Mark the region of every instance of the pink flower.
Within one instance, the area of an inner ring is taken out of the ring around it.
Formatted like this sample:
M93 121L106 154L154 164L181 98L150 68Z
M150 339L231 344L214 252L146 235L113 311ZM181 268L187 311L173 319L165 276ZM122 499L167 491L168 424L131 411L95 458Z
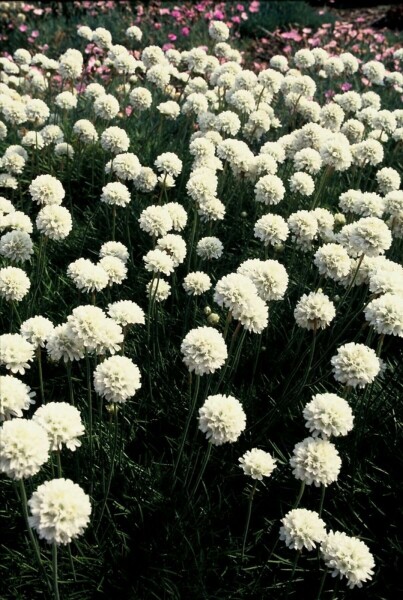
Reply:
M175 41L177 39L177 35L173 33L169 33L168 36L167 36L170 41Z
M345 82L340 86L342 91L345 92L351 90L353 87L353 85L347 82Z
M35 30L31 32L31 35L34 39L38 37L40 34L38 30Z
M176 48L175 47L175 45L171 43L165 43L162 47L162 49L165 53L168 50Z
M185 27L181 28L181 34L186 37L189 36L190 32L190 28L188 27Z
M260 6L259 8L260 3L256 0L252 1L248 8L249 12L254 13L260 12L259 11Z
M129 116L131 115L132 111L133 110L131 106L126 106L125 110L126 116L130 117Z
M19 31L24 32L26 32L28 28L27 25L23 24L18 27Z

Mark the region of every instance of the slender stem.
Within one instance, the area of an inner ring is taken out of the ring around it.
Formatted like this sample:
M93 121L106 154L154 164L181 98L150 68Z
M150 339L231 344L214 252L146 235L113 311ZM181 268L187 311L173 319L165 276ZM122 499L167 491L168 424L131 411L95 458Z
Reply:
M62 478L62 473L61 456L61 452L59 447L56 451L56 457L57 461L58 473L59 478Z
M74 391L72 377L72 364L70 360L66 363L65 362L66 367L68 383L69 391L69 396L70 402L72 406L75 406L74 397Z
M319 516L323 515L322 514L324 502L326 489L325 485L322 484L321 488L321 496L319 510Z
M206 468L210 457L212 447L212 443L208 441L208 448L205 454L204 460L198 475L198 477L192 491L190 495L191 499L195 494L197 490Z
M38 366L38 370L40 387L41 398L42 404L46 403L45 399L44 388L43 377L41 353L41 348L39 345L36 350L36 354Z
M33 533L29 523L28 508L28 504L26 492L24 483L23 479L20 479L19 484L20 494L24 518L30 539L32 547L34 551L39 567L43 573L46 583L50 591L51 587L40 553L39 544Z
M73 576L75 582L77 582L77 579L74 564L73 556L71 551L71 547L70 543L66 546L68 546L68 551L70 564Z
M112 238L113 242L115 240L116 226L116 205L113 205L112 212Z
M340 579L341 578L337 579L335 585L331 599L331 600L335 600L337 598L337 594L339 589L340 583Z
M196 406L200 383L200 375L197 375L196 377L194 390L187 419L183 436L181 441L181 445L179 451L175 464L174 471L174 478L175 476L181 459L189 429L194 413ZM191 391L191 375L190 377L190 393Z
M60 600L59 590L58 583L58 570L57 549L57 545L55 541L54 541L52 545L52 566L53 584L54 600Z
M301 550L298 550L296 553L291 574L287 585L286 598L288 598L290 593L290 589L293 582L293 580L297 566L299 559L301 555Z
M189 249L187 267L187 273L189 273L191 269L191 263L193 251L194 241L195 241L198 221L198 214L197 207L195 204L194 209L193 223L192 226L191 235Z
M93 486L93 426L92 403L92 393L91 374L90 359L87 351L85 355L86 365L87 389L87 400L88 404L87 408L88 412L88 429L90 452L91 483L90 490L92 496Z
M325 570L323 573L320 583L319 590L317 595L316 600L320 600L324 587L325 582L328 572L328 570Z
M243 561L244 559L245 549L248 532L250 523L252 508L253 500L257 485L257 481L256 479L253 486L249 496L248 504L247 517L245 525L243 540L242 551L242 556L241 560Z
M303 496L305 489L305 481L302 481L301 484L299 493L297 498L293 507L295 509L298 507L301 500Z
M106 491L102 505L100 517L97 526L95 530L95 534L97 534L102 521L108 498L109 495L114 472L117 451L118 429L118 413L117 406L114 406L114 428L113 447L112 451L110 468L107 483Z
M226 337L228 333L229 326L231 322L232 318L232 313L229 309L227 316L224 329L223 336L225 340L226 338Z

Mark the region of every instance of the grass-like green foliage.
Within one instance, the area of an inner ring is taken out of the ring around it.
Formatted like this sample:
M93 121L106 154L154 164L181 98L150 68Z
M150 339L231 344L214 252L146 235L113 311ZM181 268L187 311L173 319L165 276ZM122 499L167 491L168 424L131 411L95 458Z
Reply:
M300 296L320 286L332 298L345 290L328 280L320 280L309 253L304 255L289 241L281 253L268 253L287 267L291 282L285 300L271 305L269 326L258 343L258 336L247 334L237 370L228 372L220 390L241 400L247 415L247 430L236 444L215 447L196 495L187 497L200 469L207 445L194 417L174 486L172 473L189 407L189 375L178 351L185 332L207 322L203 309L208 305L221 315L219 330L223 330L226 315L213 304L211 292L196 303L188 299L181 285L187 264L178 267L172 296L157 309L159 316L152 321L152 347L146 347L146 328L137 327L128 333L125 352L141 368L143 387L119 412L119 448L106 512L97 532L113 444L112 416L94 400L94 464L89 464L88 438L76 453L62 452L63 473L89 491L91 477L94 483L92 526L72 547L75 576L67 550L60 549L60 592L63 600L89 600L93 598L152 599L253 599L314 598L320 581L316 551L302 556L289 589L288 582L295 555L281 543L271 552L278 536L279 520L293 505L300 484L292 478L288 460L295 444L307 435L301 410L315 392L339 390L331 375L330 359L340 344L356 341L376 347L377 339L364 325L362 308L369 296L365 285L352 289L332 325L318 335L313 361L310 365L312 333L294 326L293 310ZM343 465L339 480L327 489L323 515L328 527L361 537L374 553L377 567L374 579L361 590L348 591L343 581L336 598L388 600L399 596L394 576L403 555L398 530L402 433L402 351L395 338L387 338L382 353L387 368L382 379L348 397L355 415L354 432L337 442ZM48 243L46 265L34 305L29 296L17 306L21 320L40 313L61 324L76 305L90 303L90 297L78 292L66 275L67 264L82 256L95 260L102 243L111 239L111 208L99 203L102 186L109 181L103 169L108 158L98 145L75 147L75 158L67 165L49 150L31 154L16 191L9 194L19 209L34 217L37 212L26 189L37 174L49 173L59 178L66 190L64 205L72 211L74 228L64 243ZM253 236L254 222L267 211L255 202L253 184L228 172L220 177L219 196L226 206L227 215L222 223L198 225L198 236L217 235L225 245L224 258L207 266L193 257L191 267L207 270L214 281L237 268L244 259L264 256L263 246ZM178 154L185 166L175 188L168 190L168 200L181 202L190 214L184 237L189 244L193 215L185 187L192 161L187 149L194 122L182 114L176 122L161 120L156 105L166 97L153 89L153 107L140 115L114 120L130 135L130 150L138 155L143 166L152 166L156 156L169 150ZM2 478L1 598L19 600L43 598L46 590L32 558L12 482ZM96 304L104 309L111 300L131 299L147 310L145 287L150 278L143 268L142 257L152 246L151 238L139 229L137 220L143 208L158 201L158 193L147 195L134 192L128 209L118 209L116 239L127 245L131 255L128 280L97 295ZM272 477L260 483L255 497L244 561L241 554L250 482L238 467L238 458L251 447L262 447L278 458L279 464ZM334 173L329 179L318 204L336 213L339 193L359 184L363 191L375 190L374 167L367 167L361 172ZM64 366L43 361L46 401L67 401L70 393ZM73 383L76 404L88 420L85 362L73 363ZM82 98L72 116L61 115L66 141L71 141L71 126L79 117L94 120L90 102ZM311 203L288 193L274 212L285 216ZM10 314L9 303L1 302L1 332L18 331L17 316ZM394 142L385 143L385 166L402 167L402 151L394 152ZM318 511L320 491L314 487L306 489L302 506ZM53 474L49 464L27 484L28 494ZM208 383L213 391L221 377L219 371L210 378L202 378L198 407L204 399ZM38 236L35 232L36 255L26 270L34 283L38 266ZM23 380L38 391L38 369L33 365ZM275 106L285 134L290 125L286 107ZM395 240L387 258L401 260L401 240ZM397 108L396 95L382 94L385 108ZM0 152L19 139L16 131L0 144ZM284 163L277 174L286 181L292 165ZM323 598L331 599L335 580L329 580ZM107 88L112 93L122 81L117 78ZM48 20L49 35L61 26ZM83 41L67 39L68 45L82 47ZM50 557L50 550L41 543L43 558ZM276 140L280 132L273 131L265 139ZM107 23L113 34L116 25L112 19ZM317 96L323 103L324 83ZM100 133L106 124L95 122Z

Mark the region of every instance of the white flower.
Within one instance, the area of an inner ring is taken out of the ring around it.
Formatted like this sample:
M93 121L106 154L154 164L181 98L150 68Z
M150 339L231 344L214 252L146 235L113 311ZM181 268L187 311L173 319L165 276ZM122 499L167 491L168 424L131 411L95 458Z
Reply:
M172 229L175 231L181 231L186 226L187 220L187 214L185 210L182 205L176 202L171 202L164 205L168 211L173 223Z
M17 378L10 375L0 375L0 421L8 420L12 417L22 417L23 415L22 410L28 410L31 404L35 403L34 397L36 392L31 391L30 387Z
M228 135L232 136L236 136L241 127L241 123L239 118L237 114L231 111L223 111L216 117L216 126L217 130Z
M246 475L250 476L253 480L261 480L265 477L269 477L276 467L277 460L272 457L269 453L257 448L253 448L252 450L249 450L239 459L240 465Z
M388 334L403 337L403 297L400 295L387 293L373 300L367 305L364 311L366 320L370 323L379 334Z
M7 300L20 302L26 295L30 288L30 280L24 271L18 267L8 267L0 268L0 296Z
M135 188L142 192L150 192L154 190L156 186L158 181L157 177L151 168L147 167L141 167L140 171L136 178L135 178L133 183Z
M288 226L292 235L293 241L304 250L311 248L312 242L316 237L318 232L318 220L312 211L300 210L298 212L292 213L288 219Z
M99 254L100 258L107 256L113 256L120 259L124 263L126 263L129 257L129 253L126 247L122 243L113 241L108 241L110 242L105 242L102 246Z
M19 230L15 230L7 233L0 238L0 255L14 262L23 262L30 259L30 258L33 253L33 244L31 238L28 233Z
M137 87L132 90L129 95L129 99L130 103L134 110L141 111L147 110L151 106L152 102L152 95L150 91L146 88L142 87Z
M283 525L280 528L280 540L284 540L287 547L299 551L305 548L309 551L313 550L317 544L323 541L326 535L325 524L317 512L301 508L297 508L288 512L281 521Z
M165 64L159 64L149 68L147 71L146 76L147 81L154 84L158 89L163 90L169 85L170 79L170 71L169 67Z
M74 150L73 148L70 144L63 142L55 145L54 150L55 156L60 157L64 157L65 155L68 159L72 159L74 155Z
M232 312L239 311L250 303L251 298L257 296L257 288L249 277L239 273L232 273L219 279L215 287L214 300L219 306L228 308Z
M149 298L153 298L157 302L161 302L167 299L171 292L171 287L169 283L160 277L157 279L155 279L148 283L146 287L147 294Z
M119 182L112 182L107 184L102 188L101 201L112 206L119 206L124 207L129 204L131 199L131 195L129 189L123 184Z
M55 99L55 105L64 110L71 110L77 106L77 97L69 91L65 91L58 94Z
M183 355L183 360L190 372L194 371L196 375L200 375L212 373L222 367L227 357L227 348L223 336L217 331L210 327L198 327L190 331L185 337L181 345L181 351Z
M228 39L229 35L229 30L227 26L224 22L213 20L209 24L208 32L211 38L216 42L223 42Z
M174 120L179 116L180 112L180 107L178 103L174 101L168 101L158 104L157 109L161 114L168 117L169 118Z
M333 243L329 243L324 245L317 250L314 256L314 263L317 267L320 274L336 281L340 281L344 277L348 275L351 269L351 261L346 250L341 245Z
M269 214L261 217L256 223L254 229L254 236L263 241L265 246L272 245L277 246L286 240L289 233L289 229L287 223L280 215L273 214Z
M105 172L110 173L111 171L121 180L127 180L131 181L135 180L140 173L141 167L140 162L138 158L135 154L131 153L124 153L122 154L118 154L114 157L113 161L108 162L105 168Z
M55 204L60 205L65 195L64 189L60 181L51 175L38 175L31 183L29 187L29 192L33 200L39 204L50 205Z
M36 530L41 539L45 539L48 543L67 544L83 533L89 522L91 511L90 499L80 486L67 479L61 478L47 481L38 487L28 502L31 513L29 520L30 527Z
M399 189L401 181L399 173L395 169L384 167L377 172L376 177L379 187L381 193L386 194L394 191Z
M48 338L52 333L54 329L53 323L48 319L42 316L35 316L24 321L21 325L20 332L23 337L35 347L44 347Z
M199 429L206 434L206 438L214 445L221 445L225 443L232 443L236 441L244 430L246 426L246 416L240 402L232 396L227 396L219 394L207 397L203 405L199 410Z
M26 419L17 418L10 421L5 421L0 429L0 472L5 473L9 477L16 480L29 477L37 473L45 462L47 462L49 453L49 443L47 435L44 429L34 422Z
M382 62L374 60L368 62L363 64L361 68L364 75L373 83L378 84L382 84L386 71L384 66Z
M354 223L344 226L338 235L338 240L347 250L350 255L354 257L360 256L364 254L367 256L373 257L383 253L390 248L392 241L392 235L387 225L380 219L376 217L365 217Z
M314 182L311 176L306 173L302 172L296 172L291 176L289 180L290 186L290 191L297 192L304 196L310 196L314 192L315 186Z
M182 162L175 153L170 152L166 152L158 156L154 163L158 171L164 174L168 174L174 177L178 176L182 170Z
M114 283L121 284L123 280L127 278L127 269L123 261L117 257L113 256L105 256L99 261L99 265L104 269L108 276L108 285L112 285Z
M392 215L399 215L403 210L403 190L395 190L390 192L385 196L386 208L386 212Z
M173 223L168 209L164 206L152 205L143 210L138 220L140 225L140 228L153 236L166 236L168 232L172 229Z
M189 273L184 279L183 287L188 295L192 295L196 296L200 295L204 293L210 289L212 284L209 276L206 273L199 271Z
M352 156L349 143L347 137L343 134L339 133L335 133L328 138L324 139L322 144L320 146L319 151L324 165L332 166L337 171L345 171L351 166L352 160Z
M327 486L337 480L341 466L341 460L336 448L332 443L325 439L309 437L298 443L297 443L293 451L293 456L290 460L290 464L293 469L293 473L295 477L309 485L314 484L317 488L321 485Z
M76 343L89 352L95 352L99 354L104 354L107 352L113 353L120 349L120 345L123 340L122 328L112 319L108 318L100 308L90 305L81 305L73 310L67 321L73 334L76 338Z
M142 32L140 28L136 26L130 26L130 27L126 29L125 35L130 39L134 39L136 41L141 41L142 37Z
M77 447L81 447L81 442L78 438L84 434L84 428L79 410L65 402L49 402L48 404L40 406L33 415L32 420L43 428L46 432L49 439L51 451L61 450L64 443L69 450L75 451Z
M112 153L116 154L127 151L129 147L130 143L130 139L127 134L122 128L115 126L106 129L101 135L100 142L103 149Z
M94 374L94 388L97 393L111 402L123 403L133 396L141 386L141 376L138 368L129 358L122 356L111 356L96 367Z
M88 259L80 258L69 265L67 269L67 275L71 278L78 289L88 292L100 291L108 285L109 281L109 277L105 270L99 265L95 265Z
M63 358L64 362L75 360L79 360L84 357L85 349L84 345L80 339L76 335L70 323L64 323L54 328L53 332L49 335L46 346L46 349L50 359L51 360L56 362Z
M56 205L45 205L39 212L36 221L36 225L39 231L49 238L57 241L66 238L72 228L72 220L70 212L64 207Z
M210 260L213 259L217 259L221 257L223 252L223 244L218 238L214 237L205 237L201 238L197 244L196 251L197 255L204 259Z
M322 160L319 152L311 148L303 148L294 154L293 160L295 168L299 171L306 171L311 174L316 174L320 169L322 165Z
M105 94L98 97L93 104L95 115L105 120L110 120L114 118L118 113L120 109L119 102L113 95Z
M250 259L245 261L238 267L237 272L238 273L249 278L256 287L257 292L262 300L267 301L279 300L283 298L287 288L288 282L288 275L284 266L275 260L268 260L262 261L258 259Z
M330 531L323 540L320 548L321 554L327 568L332 569L332 577L346 577L348 581L347 586L351 589L355 587L362 587L362 583L372 578L375 565L374 559L366 544L357 538L348 536L344 532Z
M381 367L381 363L374 350L362 344L352 342L339 347L336 355L332 357L331 362L335 379L339 382L351 387L365 387L365 385L372 382L378 374Z
M95 143L98 139L98 134L93 124L89 121L85 119L81 119L76 122L73 127L73 132L78 138L82 142L86 144Z
M255 197L256 201L269 205L276 205L284 198L285 190L282 180L276 175L269 174L259 179L255 187Z
M354 418L350 407L344 399L332 393L321 393L313 396L311 401L306 405L303 411L303 415L306 420L305 426L308 428L313 437L321 436L325 438L332 436L345 436L353 427L353 422Z
M155 273L161 273L165 275L169 275L174 269L175 264L172 258L165 252L159 249L155 249L149 251L143 258L145 265L146 270Z
M128 300L123 300L112 303L108 305L108 315L120 325L124 327L135 324L145 324L145 318L144 311L135 302Z
M384 152L382 144L376 139L369 138L369 139L363 141L358 143L351 146L351 152L355 163L361 166L368 164L372 165L376 165L383 161L384 156Z
M298 302L294 311L294 316L298 326L311 330L323 329L327 327L335 317L336 313L335 307L332 301L321 291L317 291L309 294L304 294Z
M160 249L166 253L172 258L175 268L179 266L184 260L186 256L186 244L182 237L176 234L167 234L157 240L156 248Z

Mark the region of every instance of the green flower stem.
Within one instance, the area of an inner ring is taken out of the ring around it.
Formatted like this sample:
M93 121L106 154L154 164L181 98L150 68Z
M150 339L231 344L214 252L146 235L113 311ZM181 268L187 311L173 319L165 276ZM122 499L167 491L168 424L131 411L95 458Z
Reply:
M89 448L90 452L89 462L90 462L91 477L90 494L92 497L93 489L94 470L93 467L93 426L92 403L92 395L91 372L90 359L87 352L85 353L86 369L87 399L88 421Z
M223 334L224 340L226 339L228 332L229 327L232 320L232 313L229 309L226 320Z
M190 240L188 256L187 267L187 273L191 272L192 257L196 236L198 225L198 213L196 203L194 206L193 217L193 221Z
M63 475L61 461L61 451L59 447L56 451L56 456L58 472L58 477L61 478L62 478Z
M323 510L324 500L325 498L326 486L322 484L321 487L321 496L319 509L318 513L320 517L321 517Z
M299 493L297 498L293 507L293 509L296 509L299 505L304 493L305 489L305 481L302 481L301 484Z
M196 406L197 400L200 384L200 375L196 375L194 390L192 397L191 390L191 376L190 374L189 385L190 395L192 398L188 415L183 436L177 458L175 463L173 476L175 477L183 452L189 429L195 410Z
M65 363L67 374L68 383L69 391L69 399L72 406L75 406L74 396L74 392L72 376L72 363L70 360L66 363Z
M190 498L193 498L197 491L199 485L203 476L209 460L211 454L212 444L209 440L208 444L208 448L205 454L203 462L197 478L196 482L190 495Z
M301 555L301 549L296 552L295 558L293 564L292 571L290 577L288 581L286 594L286 598L288 598L290 594L290 589L293 582L293 580L298 563L299 559Z
M248 504L247 516L245 526L243 538L242 553L241 561L245 560L244 559L246 542L249 529L250 522L254 495L256 491L257 485L257 480L255 480L254 484L251 491L249 495Z
M320 583L320 584L316 600L320 600L324 587L326 579L328 572L328 570L325 570L323 573Z
M46 404L44 391L43 374L42 367L41 348L39 345L36 350L36 355L38 367L39 380L41 397L42 404Z
M103 501L100 515L99 520L97 526L95 530L95 535L97 535L99 528L101 524L107 503L110 491L112 481L114 473L117 452L118 432L119 427L118 424L118 411L117 406L114 405L114 426L113 445L111 459L110 468L107 482L106 491Z
M19 479L19 483L20 497L22 506L23 514L31 544L39 567L43 574L47 585L50 591L53 589L50 583L41 557L40 552L38 541L35 537L29 523L28 508L28 503L27 498L26 491L23 479Z
M55 541L54 541L52 545L52 566L53 586L54 600L60 600L59 590L58 583L58 570L57 549L57 545Z
M113 205L112 212L112 240L115 241L116 227L116 205Z

